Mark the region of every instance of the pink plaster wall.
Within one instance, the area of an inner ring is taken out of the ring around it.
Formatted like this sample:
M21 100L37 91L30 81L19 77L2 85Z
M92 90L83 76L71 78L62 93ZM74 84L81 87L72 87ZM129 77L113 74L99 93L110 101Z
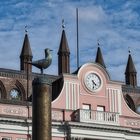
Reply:
M27 106L19 105L0 104L0 114L3 115L17 116L20 117L32 117L32 106L29 106L29 114L28 111L28 107Z
M66 108L65 103L66 105L66 99L65 101L66 96L65 95L66 88L65 85L62 89L62 90L60 94L57 98L57 99L52 102L52 108L66 109L64 108Z
M92 64L88 64L90 65L84 65L80 70L78 74L78 78L80 82L80 108L82 108L82 104L90 104L92 110L96 110L98 105L102 106L105 106L105 110L109 111L108 110L108 103L106 95L106 86L108 78L108 76L101 67L96 67L96 65ZM100 76L102 85L101 88L94 93L89 91L86 87L84 83L84 78L87 73L90 73L88 72L93 72L99 75Z
M107 76L106 72L103 72L103 69L99 67L93 67L93 66L91 63L89 66L85 66L81 68L78 74L78 76L70 76L64 75L64 81L71 81L69 82L80 84L80 88L79 103L79 108L76 109L82 108L82 104L84 103L91 104L93 110L96 110L97 106L97 105L104 106L108 112L108 101L105 99L107 98L105 93L106 89L106 85L108 78L108 74ZM98 91L95 93L90 92L85 86L84 81L83 83L84 79L83 78L88 71L93 71L99 74L101 78L102 82L102 86L99 91ZM66 108L65 103L66 105L66 87L64 86L58 98L52 103L52 107L55 108L59 108L64 109ZM70 90L69 88L70 94L73 90L70 84ZM70 100L72 100L72 98L70 95ZM70 106L71 108L71 103Z
M27 139L27 135L21 135L17 134L5 133L0 133L0 138L6 137L11 138L13 139L11 140L16 140L18 138L22 138Z
M121 91L121 85L122 83L110 81L110 79L106 71L101 67L96 64L88 63L81 67L77 75L64 75L64 82L66 81L70 81L70 82L79 84L80 86L80 91L79 96L77 92L76 95L77 93L76 97L79 97L79 108L76 109L82 108L82 105L85 104L90 104L92 110L96 110L97 108L97 106L103 106L105 107L105 111L109 111L109 98L107 94L107 87L111 87L113 89L119 89L117 90ZM96 91L95 93L91 92L85 87L84 80L86 73L90 72L93 71L101 77L102 86L101 86L100 90ZM138 120L140 119L140 115L137 114L130 109L127 105L124 99L123 98L123 94L121 97L121 107L122 113L119 120L120 120L120 125L125 126L126 126L126 118L130 117L132 120L138 118ZM61 108L65 109L66 99L66 87L63 87L63 89L61 93L60 92L60 97L54 102L52 104L53 107L60 108L61 110ZM115 103L115 109L118 110L118 104L120 104L118 101L118 97L116 98L117 106ZM68 120L70 119L69 116L71 113L68 115L65 114L65 118L68 118ZM70 84L70 93L72 92L72 88ZM72 100L72 98L70 95L70 100ZM78 98L77 101L78 103ZM127 126L130 127L132 126Z

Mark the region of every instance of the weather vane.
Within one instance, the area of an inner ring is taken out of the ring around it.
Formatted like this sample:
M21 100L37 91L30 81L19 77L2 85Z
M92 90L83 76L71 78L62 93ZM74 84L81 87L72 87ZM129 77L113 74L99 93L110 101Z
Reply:
M97 44L98 48L100 45L100 41L101 40L97 39Z
M63 18L62 20L62 27L64 30L65 26L65 22Z
M128 53L131 54L131 51L129 46L128 49Z
M29 26L25 25L25 33L29 32L28 31L28 27Z

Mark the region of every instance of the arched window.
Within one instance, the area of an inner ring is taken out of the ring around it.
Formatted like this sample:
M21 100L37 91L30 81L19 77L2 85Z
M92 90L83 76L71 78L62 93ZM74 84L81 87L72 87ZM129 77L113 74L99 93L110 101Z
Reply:
M20 99L24 101L26 99L26 95L24 87L17 79L15 85L17 87L13 89L15 89L19 92L20 98Z
M10 95L9 96L11 100L15 100L18 101L22 100L22 97L20 92L17 88L13 88L12 90L11 88Z
M0 100L2 97L2 91L0 87Z
M134 102L133 101L131 97L130 97L127 93L125 97L126 101L126 102L129 107L130 108L135 112L136 111Z
M0 99L6 99L7 95L6 92L5 87L2 81L0 79Z

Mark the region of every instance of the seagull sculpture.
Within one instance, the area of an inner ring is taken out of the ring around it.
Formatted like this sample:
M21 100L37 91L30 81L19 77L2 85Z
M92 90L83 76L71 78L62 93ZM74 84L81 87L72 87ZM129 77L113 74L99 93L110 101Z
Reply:
M37 60L38 61L33 61L31 64L36 67L40 69L41 70L41 74L43 74L43 69L45 69L49 67L52 61L52 56L50 52L51 51L53 51L48 48L46 48L45 51L45 59Z

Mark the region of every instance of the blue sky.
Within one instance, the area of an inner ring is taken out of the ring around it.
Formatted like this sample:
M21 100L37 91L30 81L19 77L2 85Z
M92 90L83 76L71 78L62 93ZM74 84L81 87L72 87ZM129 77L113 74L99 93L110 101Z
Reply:
M140 52L140 0L0 0L0 67L3 68L15 69L20 70L19 57L21 50L25 33L24 30L25 25L29 26L28 27L28 33L33 54L33 59L36 60L44 57L44 49L49 48L53 49L53 62L50 68L48 68L44 73L57 74L57 53L60 41L61 34L62 30L61 25L62 19L64 19L66 27L65 29L71 54L71 72L73 72L76 68L76 7L80 8L79 9L79 36L80 58L80 65L93 60L94 62L97 48L97 40L100 40L101 47L106 66L109 73L111 77L111 79L115 80L124 81L124 74L128 56L128 48L131 48L131 53L138 73L138 77L140 80L140 60L139 56ZM35 73L40 71L35 68L34 69Z

